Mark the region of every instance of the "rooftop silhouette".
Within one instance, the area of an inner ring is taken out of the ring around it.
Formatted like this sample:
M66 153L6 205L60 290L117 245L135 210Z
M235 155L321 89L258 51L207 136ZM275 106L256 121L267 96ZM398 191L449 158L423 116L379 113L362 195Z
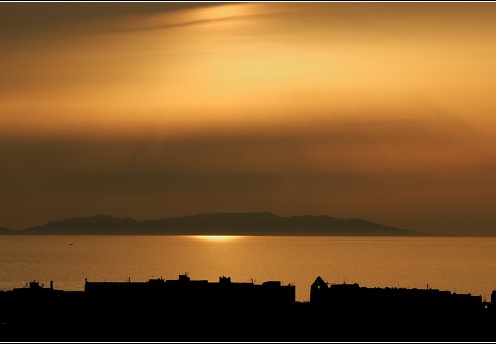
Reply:
M176 280L152 279L145 282L109 282L85 281L84 291L67 291L55 289L52 280L48 288L34 280L21 288L0 292L0 340L41 341L278 341L427 341L494 340L496 335L492 329L496 323L496 291L492 294L490 302L484 302L480 296L453 293L430 288L422 289L362 287L355 283L328 284L319 275L310 287L310 302L295 302L295 285L282 285L280 281L268 281L258 284L251 282L233 282L229 277L221 276L218 281L193 280L185 273Z

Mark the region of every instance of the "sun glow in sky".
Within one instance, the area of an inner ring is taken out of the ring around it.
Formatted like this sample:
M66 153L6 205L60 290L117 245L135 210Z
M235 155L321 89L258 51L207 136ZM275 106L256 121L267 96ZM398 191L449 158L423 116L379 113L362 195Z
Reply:
M220 211L270 211L280 215L321 214L344 218L357 217L403 228L443 234L496 235L496 217L491 205L496 203L495 102L493 92L496 86L496 3L224 3L0 3L0 158L2 162L0 185L0 225L19 229L66 217L108 213L112 215L142 219Z

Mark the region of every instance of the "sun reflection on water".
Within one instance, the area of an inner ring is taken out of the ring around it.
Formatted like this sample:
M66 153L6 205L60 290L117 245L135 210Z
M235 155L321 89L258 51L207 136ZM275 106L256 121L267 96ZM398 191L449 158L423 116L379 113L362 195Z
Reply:
M190 237L197 239L206 241L217 242L226 242L242 238L242 236L224 235L194 235Z

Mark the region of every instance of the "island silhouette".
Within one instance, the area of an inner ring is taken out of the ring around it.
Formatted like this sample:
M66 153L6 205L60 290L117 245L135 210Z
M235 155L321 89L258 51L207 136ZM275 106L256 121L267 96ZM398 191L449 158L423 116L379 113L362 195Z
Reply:
M224 213L209 213L178 217L169 217L151 220L140 221L132 218L120 218L107 215L98 215L87 217L79 217L69 218L57 221L51 221L43 225L33 227L23 230L0 230L0 234L59 235L252 235L261 236L265 235L290 236L431 236L424 232L403 229L376 223L357 218L341 219L335 217L310 215L282 217L269 212L256 212L234 213L222 212Z

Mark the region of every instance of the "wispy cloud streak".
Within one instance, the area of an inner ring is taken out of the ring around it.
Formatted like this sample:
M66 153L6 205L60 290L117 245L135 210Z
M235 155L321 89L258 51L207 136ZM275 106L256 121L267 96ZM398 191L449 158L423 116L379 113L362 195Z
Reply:
M231 21L239 19L257 18L264 17L270 17L282 14L280 13L270 13L266 14L256 14L238 15L209 19L205 19L188 21L177 23L152 26L136 27L132 28L109 30L101 31L98 33L117 33L134 32L147 31L167 29L172 29L182 27L186 27L214 23Z

